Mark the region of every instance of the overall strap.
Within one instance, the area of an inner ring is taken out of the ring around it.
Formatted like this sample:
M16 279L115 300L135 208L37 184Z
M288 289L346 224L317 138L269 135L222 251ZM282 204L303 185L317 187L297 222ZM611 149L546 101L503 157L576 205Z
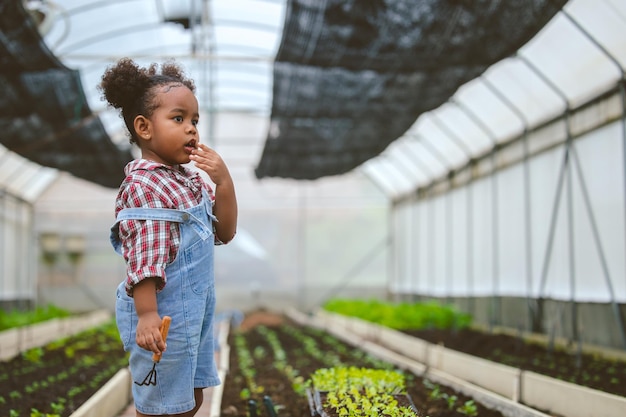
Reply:
M213 203L213 202L208 193L206 189L202 188L202 194L203 198L202 203L204 205L206 212L213 222L218 222L218 220L213 213L212 209Z
M118 213L114 227L116 228L121 220L150 220L165 221L181 223L189 223L202 239L205 240L211 236L212 230L204 223L191 213L183 210L159 208L125 208Z
M173 209L157 208L152 208L148 209L144 208L124 208L117 214L116 221L127 220L154 220L169 221L181 223L188 221L191 215L185 211Z

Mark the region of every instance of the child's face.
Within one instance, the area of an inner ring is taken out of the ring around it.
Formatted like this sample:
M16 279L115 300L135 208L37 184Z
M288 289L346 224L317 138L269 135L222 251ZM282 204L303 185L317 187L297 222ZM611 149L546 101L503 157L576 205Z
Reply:
M150 126L149 140L144 140L141 147L143 159L148 159L171 166L173 165L189 163L192 150L198 146L199 140L197 125L199 117L198 102L192 91L182 84L172 84L158 87L155 99L158 105L149 120Z

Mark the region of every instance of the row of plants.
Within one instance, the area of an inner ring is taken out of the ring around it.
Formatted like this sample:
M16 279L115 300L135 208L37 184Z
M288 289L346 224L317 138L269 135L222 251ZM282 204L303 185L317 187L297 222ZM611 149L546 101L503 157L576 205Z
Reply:
M377 417L382 415L391 417L410 416L417 416L417 411L406 391L404 375L400 372L380 369L349 367L336 367L332 368L320 368L313 373L309 381L314 390L312 395L314 404L312 408L322 414L336 414L340 417Z
M44 346L30 349L8 361L0 362L0 415L11 417L67 417L75 411L115 374L121 369L127 366L127 355L123 350L114 319L105 324L79 333L73 336L59 339Z
M452 307L439 305L432 303L400 303L396 304L370 300L333 299L328 301L322 308L326 311L351 317L355 317L388 327L436 344L443 344L448 348L520 369L527 370L579 385L617 395L626 397L626 361L597 353L585 353L579 344L561 347L551 343L541 343L525 339L521 332L514 334L491 333L477 329L471 328L471 319L465 314L456 312Z
M320 414L318 408L323 408L323 417L372 415L435 417L469 416L502 417L501 413L486 408L473 400L447 387L440 386L379 359L356 347L348 345L322 330L296 324L285 318L285 322L279 325L260 325L246 331L233 331L229 336L229 344L235 348L231 350L229 371L224 382L221 406L221 416L242 417L304 415ZM258 404L272 404L271 409L259 407ZM349 376L342 381L340 376Z
M391 303L373 299L368 300L341 299L337 298L326 301L322 307L326 311L357 318L382 325L396 330L429 328L450 329L457 330L467 328L472 324L472 315L458 311L454 307L433 302L423 303Z
M46 321L51 319L69 317L71 312L62 308L61 308L51 304L43 306L38 306L30 310L25 310L14 309L6 311L7 310L0 309L0 331L23 326L30 325Z

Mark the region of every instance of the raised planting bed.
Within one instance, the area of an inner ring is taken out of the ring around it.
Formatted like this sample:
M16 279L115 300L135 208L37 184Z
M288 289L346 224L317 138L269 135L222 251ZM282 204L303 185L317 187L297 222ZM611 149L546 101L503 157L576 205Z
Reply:
M597 349L590 353L579 352L575 345L549 347L549 343L536 340L525 339L523 335L515 336L511 334L495 333L473 329L454 331L432 330L404 330L405 334L467 354L520 369L534 372L542 375L616 395L626 397L626 352L622 352L622 358L607 349L604 353Z
M265 312L253 312L246 316L240 327L232 330L229 335L230 356L229 371L224 382L220 410L220 415L225 417L296 416L313 416L310 400L312 390L317 391L310 377L321 368L349 367L402 372L406 385L406 393L415 405L416 413L397 415L416 415L420 417L448 417L479 416L483 417L528 416L539 417L547 415L512 403L507 413L489 408L472 397L441 383L442 375L434 375L432 379L422 377L407 369L401 369L390 361L384 360L321 329L301 324L290 316ZM484 398L492 398L496 402L501 400L487 393Z
M71 336L59 338L42 346L28 349L12 359L0 362L0 416L15 417L46 417L53 416L68 417L93 396L104 384L127 366L127 358L120 341L115 322L109 318L107 322Z
M361 338L367 343L379 345L423 364L428 374L442 373L466 381L516 402L557 415L572 417L623 417L626 409L626 362L620 356L620 352L606 351L597 348L587 352L561 346L550 347L549 343L541 343L536 336L531 338L500 333L490 333L474 329L452 330L395 330L359 319L321 311L309 321L318 322L329 331L338 334Z
M97 310L92 312L75 315L69 315L65 317L56 317L39 321L33 324L26 324L5 329L0 332L0 360L5 360L10 359L29 349L42 346L61 337L66 337L99 325L111 319L111 313L105 310ZM25 319L21 320L25 322L30 318L28 313L24 313ZM50 314L56 311L62 312L62 310L49 308ZM18 316L18 313L13 313L9 316ZM15 317L14 321L19 322L19 320ZM33 320L38 319L35 316Z
M455 311L452 307L431 303L393 303L371 300L332 299L316 314L320 319L338 327L346 329L368 340L379 340L382 344L394 345L423 362L428 363L428 345L437 345L521 370L531 371L567 382L626 398L626 351L579 344L557 339L551 340L542 335L513 331L507 328L483 329L470 327L471 319L468 315ZM402 339L401 343L396 343L396 339ZM409 344L408 348L402 347Z

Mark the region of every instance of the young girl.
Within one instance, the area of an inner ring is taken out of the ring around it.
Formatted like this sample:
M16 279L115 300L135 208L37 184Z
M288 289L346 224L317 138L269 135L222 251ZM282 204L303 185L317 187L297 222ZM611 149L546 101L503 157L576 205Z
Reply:
M124 349L130 352L129 366L134 382L132 389L137 416L178 414L184 416L194 416L203 401L202 389L220 384L214 361L213 318L215 306L213 255L213 245L229 242L236 233L237 205L233 182L225 163L215 151L200 143L197 127L199 112L193 81L187 78L179 66L172 62L163 64L159 73L156 63L147 68L139 68L131 59L122 59L104 73L99 88L110 105L119 109L130 135L130 143L138 144L142 158L130 162L125 169L126 178L120 186L115 205L116 222L111 231L111 240L115 249L124 256L127 266L127 276L117 289L116 318ZM206 172L215 185L215 192L201 178L199 173L182 166L190 162ZM145 379L153 367L152 354L163 354L156 368L158 380L147 383ZM159 330L164 315L172 318L166 345Z

